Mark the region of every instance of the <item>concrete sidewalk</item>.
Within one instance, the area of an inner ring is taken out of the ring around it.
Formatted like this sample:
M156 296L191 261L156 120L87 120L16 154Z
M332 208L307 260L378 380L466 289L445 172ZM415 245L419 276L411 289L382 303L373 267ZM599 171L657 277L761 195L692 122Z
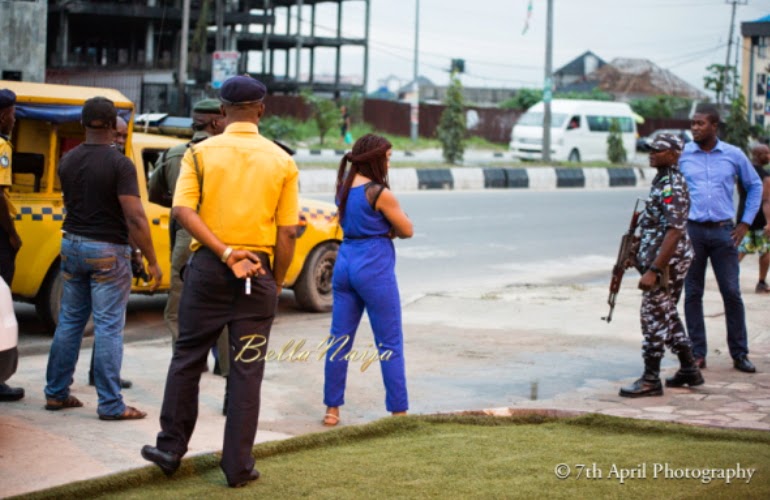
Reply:
M613 415L723 427L770 430L770 296L753 294L756 259L745 259L743 289L746 304L751 355L759 373L745 374L734 370L726 348L721 299L711 278L705 300L710 347L705 385L694 389L666 389L663 397L630 400L616 396L619 387L637 378L642 370L638 313L640 295L635 289L637 278L632 272L626 278L611 325L599 320L607 313L604 277L577 277L555 283L528 278L493 289L466 290L403 298L407 369L412 414L488 409L489 413L503 414L527 409L595 412ZM25 387L27 395L24 401L0 404L0 496L6 497L147 465L138 452L143 444L154 443L166 372L171 352L167 333L157 321L157 339L128 344L125 349L123 376L132 379L135 386L123 392L126 402L150 413L142 421L108 422L97 420L95 390L85 384L90 352L84 348L72 390L86 407L52 412L43 410L47 354L24 356L11 384ZM289 351L300 342L311 354L306 362L297 359L268 362L257 443L326 429L320 424L325 409L322 403L323 364L313 352L329 331L330 316L298 313L279 317L272 333L271 349ZM380 374L376 364L362 371L363 363L351 362L341 426L365 423L387 416ZM190 447L190 455L221 450L224 418L221 414L224 380L207 372L202 377L199 420ZM361 352L373 349L370 328L363 324L355 347ZM662 376L670 376L678 364L669 353L664 360Z

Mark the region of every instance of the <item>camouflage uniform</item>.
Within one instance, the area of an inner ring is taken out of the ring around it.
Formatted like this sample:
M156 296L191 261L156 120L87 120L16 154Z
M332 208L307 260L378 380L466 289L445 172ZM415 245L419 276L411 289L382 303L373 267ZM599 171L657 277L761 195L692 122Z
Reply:
M643 294L640 316L643 336L642 351L645 358L662 358L664 354L664 345L669 347L674 354L678 354L681 347L690 346L690 342L678 313L677 306L683 289L684 279L694 255L693 248L686 230L686 225L690 204L689 192L685 179L677 165L659 171L652 183L650 194L640 225L640 245L637 258L640 273L644 273L653 263L659 251L667 229L672 228L683 230L683 234L669 263L669 274L668 287L657 286Z
M172 219L170 226L170 240L172 249L170 287L166 306L164 312L164 319L172 335L173 346L178 338L178 311L183 285L180 275L182 267L185 265L191 254L190 245L192 238L188 232ZM210 136L205 132L200 131L195 133L190 143L177 145L166 151L158 161L158 167L165 162L164 171L167 185L173 194L180 171L182 159L189 145L201 142ZM227 328L225 328L217 341L218 360L220 371L223 376L229 376L229 345Z

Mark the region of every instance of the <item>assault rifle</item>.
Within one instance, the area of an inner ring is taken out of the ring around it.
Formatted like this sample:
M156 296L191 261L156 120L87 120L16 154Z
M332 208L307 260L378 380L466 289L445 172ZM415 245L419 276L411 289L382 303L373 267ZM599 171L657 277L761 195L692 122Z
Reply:
M639 242L637 236L635 235L641 212L638 208L640 201L646 201L641 199L637 199L631 219L628 231L622 235L619 251L616 262L613 268L609 291L608 304L610 308L608 316L601 318L609 323L611 322L616 300L626 268L626 264L629 260L635 257Z

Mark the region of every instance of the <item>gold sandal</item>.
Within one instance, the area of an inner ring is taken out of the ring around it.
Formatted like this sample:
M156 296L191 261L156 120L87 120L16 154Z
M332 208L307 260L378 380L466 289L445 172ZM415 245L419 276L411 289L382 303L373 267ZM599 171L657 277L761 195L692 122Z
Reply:
M340 418L338 414L331 413L327 412L324 417L323 421L323 425L331 427L331 426L335 426L340 422Z

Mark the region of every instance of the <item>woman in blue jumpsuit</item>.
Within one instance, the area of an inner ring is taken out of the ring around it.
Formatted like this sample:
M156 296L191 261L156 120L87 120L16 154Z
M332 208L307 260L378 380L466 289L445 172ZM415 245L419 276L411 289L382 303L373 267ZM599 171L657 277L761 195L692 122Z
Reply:
M364 310L366 310L373 331L386 393L386 409L394 414L405 414L408 408L403 351L403 337L399 294L395 273L395 249L392 241L393 237L408 238L413 234L412 223L401 209L395 197L388 187L387 174L392 146L385 138L368 133L359 139L341 161L337 182L338 213L345 236L339 250L333 274L333 292L334 296L330 344L326 354L324 394L324 403L327 407L324 424L332 427L339 422L339 407L343 405L350 351ZM348 161L352 165L346 173Z

